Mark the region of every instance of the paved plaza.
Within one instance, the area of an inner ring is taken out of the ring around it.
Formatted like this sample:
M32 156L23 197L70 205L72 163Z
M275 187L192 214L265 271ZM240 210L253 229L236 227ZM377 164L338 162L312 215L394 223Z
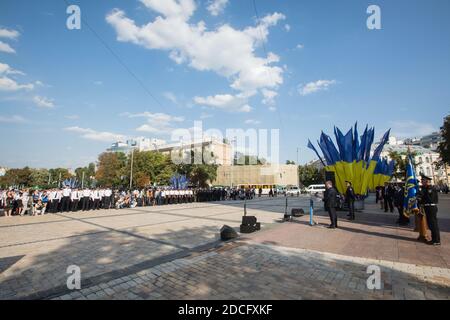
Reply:
M262 231L249 235L243 235L236 241L225 243L219 242L219 228L225 224L238 228L243 213L244 201L187 204L82 213L51 214L41 217L0 217L0 299L448 299L450 295L450 208L450 197L442 196L440 219L443 246L431 247L415 241L417 234L409 228L395 226L396 215L382 212L369 200L365 212L357 214L357 221L344 221L345 213L341 213L340 230L326 230L327 218L322 210L317 209L315 219L320 225L313 227L308 226L309 217L296 218L291 222L281 222L286 203L285 197L253 199L247 203L248 215L255 215L262 224ZM381 290L367 290L367 268L370 264L381 267ZM81 268L81 290L71 291L67 289L67 268L73 264ZM309 197L288 197L288 208L309 208Z

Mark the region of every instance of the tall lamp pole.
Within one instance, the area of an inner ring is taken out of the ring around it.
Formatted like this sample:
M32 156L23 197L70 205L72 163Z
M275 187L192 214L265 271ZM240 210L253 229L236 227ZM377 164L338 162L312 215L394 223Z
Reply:
M131 164L130 179L130 192L132 189L133 173L134 157L134 148L132 148L131 160Z

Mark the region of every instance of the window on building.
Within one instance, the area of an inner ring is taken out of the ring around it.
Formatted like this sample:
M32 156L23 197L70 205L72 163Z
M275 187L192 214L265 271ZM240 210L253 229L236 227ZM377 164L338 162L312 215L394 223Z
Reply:
M430 158L428 157L426 157L426 163L430 163Z
M428 168L427 166L426 171L427 176L430 176L431 175L431 171L429 167Z

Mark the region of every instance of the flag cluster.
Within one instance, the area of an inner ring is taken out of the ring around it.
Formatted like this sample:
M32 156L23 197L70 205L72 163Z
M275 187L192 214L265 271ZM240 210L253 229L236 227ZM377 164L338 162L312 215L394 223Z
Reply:
M408 163L406 169L406 183L405 187L404 210L404 215L408 217L415 214L419 213L419 208L417 202L417 196L419 192L419 183L417 178L415 172L411 155L408 155Z
M175 175L170 178L171 187L178 190L182 190L187 189L189 183L189 179L184 175Z
M340 193L344 193L346 189L345 181L351 181L356 194L365 195L373 182L374 173L378 163L381 162L381 153L389 138L390 130L385 133L380 143L371 155L371 151L374 140L375 133L375 129L367 126L361 136L359 136L357 124L344 135L339 128L335 127L334 131L336 142L336 146L331 137L322 132L320 138L317 142L320 149L324 157L322 157L312 143L308 141L308 147L314 151L327 170L335 173L336 183L336 187Z
M382 186L387 182L389 182L392 178L394 173L395 167L395 161L393 160L389 162L386 158L384 158L379 160L376 166L374 171L373 178L370 183L369 185L369 189L374 190L378 186Z

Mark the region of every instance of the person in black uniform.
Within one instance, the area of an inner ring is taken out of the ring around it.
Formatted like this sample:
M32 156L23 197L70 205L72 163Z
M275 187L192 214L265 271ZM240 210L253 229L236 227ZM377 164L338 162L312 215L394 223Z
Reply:
M352 186L352 184L350 181L346 181L347 187L346 193L345 200L348 206L349 214L348 213L349 220L355 220L355 205L356 195Z
M440 240L440 233L439 229L437 216L438 210L437 203L438 205L438 192L431 184L432 179L428 177L423 175L421 180L422 184L419 195L419 202L420 206L424 209L427 222L432 235L432 240L427 244L438 246L436 245L441 245Z
M326 184L326 190L324 194L324 197L325 207L328 211L331 223L329 227L327 228L331 229L335 229L338 227L337 224L337 214L336 210L337 204L337 190L333 187L333 183L331 181L327 181Z
M397 221L398 224L402 226L407 225L409 224L409 220L404 214L404 205L405 193L405 189L404 187L397 184L394 189L395 190L394 197L394 204L397 209L399 214L399 218Z
M391 184L387 183L386 182L384 189L383 197L384 199L384 206L385 212L388 212L388 208L392 214L394 211L393 201L394 197L395 191Z

